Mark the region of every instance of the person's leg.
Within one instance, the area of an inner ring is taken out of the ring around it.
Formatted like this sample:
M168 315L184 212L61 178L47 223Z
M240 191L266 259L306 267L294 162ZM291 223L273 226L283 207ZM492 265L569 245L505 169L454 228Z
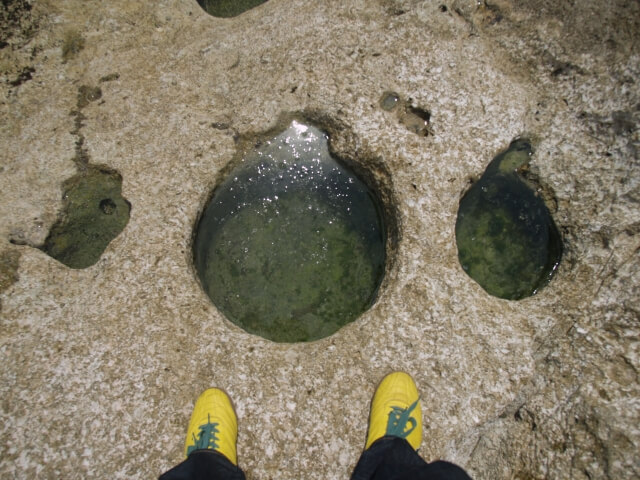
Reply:
M395 372L385 377L377 388L372 401L369 422L369 429L365 449L353 472L351 480L470 480L469 476L459 467L450 463L441 461L430 463L425 462L416 452L420 444L422 435L422 425L421 406L416 386L411 377L403 372Z
M351 480L372 480L376 474L383 474L383 471L390 470L395 473L402 471L407 468L421 467L426 463L404 439L397 437L389 436L385 436L374 443L367 449L362 454L352 474Z
M368 449L364 451L352 475L352 480L470 480L469 476L459 467L448 462L440 461L429 463L424 461L406 440L398 437L387 436L377 441Z
M189 457L181 463L159 477L159 480L245 480L245 476L241 469L231 463L227 458L220 454L207 450L198 450L189 455Z
M186 460L159 477L160 480L244 480L245 476L241 469L237 467L236 441L237 437L237 418L229 397L222 390L211 388L201 394L195 405L188 428L184 451Z

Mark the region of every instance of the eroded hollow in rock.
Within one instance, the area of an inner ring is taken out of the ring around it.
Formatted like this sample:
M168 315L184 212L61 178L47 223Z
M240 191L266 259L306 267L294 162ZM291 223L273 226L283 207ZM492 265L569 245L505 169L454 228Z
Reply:
M121 196L122 178L116 171L91 165L69 179L63 184L63 210L58 220L52 227L41 250L71 268L79 269L88 267L96 263L108 245L127 225L130 214L130 203Z
M397 93L388 91L389 92L384 92L379 102L382 109L386 111L392 111L398 106L400 101L400 97Z
M199 5L208 13L213 16L226 18L230 17L234 17L242 13L266 2L268 0L198 0Z
M330 335L368 309L374 301L385 270L385 250L386 236L381 205L377 195L354 173L329 153L327 135L316 127L294 120L285 130L249 151L214 191L198 222L194 242L194 262L202 286L213 302L231 321L249 332L277 342L313 341Z
M395 112L397 118L400 124L404 126L407 130L420 136L426 137L433 134L431 127L431 112L425 109L419 107L412 104L412 100L410 99L403 101L398 93L392 91L388 91L383 93L380 99L379 104L382 109L387 112Z
M528 165L532 150L530 143L522 138L511 143L509 148L495 157L482 176L461 199L456 224L456 238L459 259L464 270L490 294L505 299L516 300L531 296L548 283L556 270L562 254L562 244L560 235L545 203L521 173Z

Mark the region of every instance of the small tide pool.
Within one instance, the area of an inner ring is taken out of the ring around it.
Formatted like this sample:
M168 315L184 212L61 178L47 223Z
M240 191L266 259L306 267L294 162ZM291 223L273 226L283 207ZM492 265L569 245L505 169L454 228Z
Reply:
M285 130L249 151L216 188L198 223L194 241L194 262L202 286L217 308L231 321L251 333L278 342L314 341L332 334L367 310L374 301L385 270L385 231L381 205L375 193L353 172L329 152L327 134L312 125L294 120Z

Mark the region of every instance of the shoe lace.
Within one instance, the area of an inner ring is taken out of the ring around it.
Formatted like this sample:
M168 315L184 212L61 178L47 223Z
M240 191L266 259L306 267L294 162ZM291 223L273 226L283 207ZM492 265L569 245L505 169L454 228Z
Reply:
M414 410L418 403L419 399L405 409L399 407L391 406L392 410L389 413L388 423L387 424L386 435L399 437L401 438L405 438L416 428L417 424L416 419L410 416L412 411Z
M200 425L198 435L192 433L194 444L188 447L187 452L187 456L192 452L196 450L209 449L218 449L218 439L217 435L219 432L218 428L218 423L210 423L210 415L208 415L208 423Z

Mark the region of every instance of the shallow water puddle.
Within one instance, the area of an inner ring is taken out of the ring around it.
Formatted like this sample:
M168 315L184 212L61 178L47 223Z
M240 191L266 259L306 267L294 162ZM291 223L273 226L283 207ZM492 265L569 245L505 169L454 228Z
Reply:
M528 165L532 150L531 145L525 140L515 140L508 149L493 159L482 176L461 199L456 224L456 237L459 259L464 270L490 294L504 299L517 300L534 294L549 282L559 263L562 251L561 238L552 218L543 201L521 175L519 170Z
M212 16L221 17L233 17L264 3L268 0L198 0L198 2L203 9Z
M311 341L328 336L355 319L373 303L384 272L385 260L385 236L380 205L373 192L355 175L328 153L328 136L315 127L294 121L286 130L252 150L216 189L199 222L194 243L194 261L203 287L216 306L233 322L249 332L277 342Z
M47 254L69 267L79 269L88 267L96 263L110 242L120 233L128 223L131 205L121 196L122 178L116 171L89 165L85 170L64 182L63 208L60 218L52 227L42 249Z

